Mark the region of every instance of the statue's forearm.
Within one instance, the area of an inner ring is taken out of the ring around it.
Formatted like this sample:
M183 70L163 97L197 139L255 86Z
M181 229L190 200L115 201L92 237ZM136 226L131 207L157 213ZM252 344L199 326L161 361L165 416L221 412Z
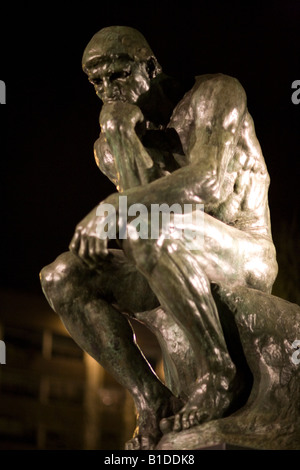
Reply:
M170 205L177 203L181 204L190 203L204 203L207 207L217 205L220 199L220 190L224 174L223 161L227 162L231 151L227 141L224 143L220 136L216 144L208 145L202 137L202 133L197 133L197 138L193 146L189 150L189 157L190 163L167 176L156 178L152 160L135 132L136 114L134 120L125 118L130 111L136 112L140 111L137 107L124 109L119 103L114 108L106 107L102 116L103 123L101 127L115 162L119 185L118 190L128 197L128 204L141 203L147 206L157 203L166 203Z
M179 169L167 176L162 177L143 186L138 186L125 191L121 194L127 197L127 202L128 206L137 203L143 204L148 208L153 204L160 204L165 203L171 206L176 203L181 204L207 204L207 208L217 203L217 199L213 193L213 184L207 186L204 182L204 178L200 177L201 173L201 169L200 165L190 165Z
M153 166L153 161L143 146L133 129L116 128L116 127L106 132L105 136L115 161L115 163L118 175L118 190L122 192L131 188L149 183L151 176L151 169Z
M204 146L198 161L189 164L175 171L169 175L157 179L142 187L137 187L129 189L124 192L128 199L128 204L141 203L148 207L152 204L160 204L165 203L169 205L176 204L205 204L207 211L219 204L221 199L222 174L218 169L219 152L225 153L227 151L222 147Z

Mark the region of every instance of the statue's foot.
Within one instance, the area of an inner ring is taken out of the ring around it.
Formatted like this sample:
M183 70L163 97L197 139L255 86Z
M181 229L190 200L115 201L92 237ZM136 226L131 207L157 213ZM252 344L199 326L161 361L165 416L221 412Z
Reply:
M133 436L125 445L125 450L154 450L162 435L162 434L155 431L153 434L150 430L146 430L142 431L137 427Z
M161 420L174 415L178 411L182 408L182 401L171 394L157 402L147 409L143 410L138 416L137 421L137 425L132 438L125 445L125 450L154 450L162 436L162 432L160 428L160 424Z
M224 416L232 402L233 394L229 389L229 382L225 377L219 378L204 377L200 380L197 383L187 402L181 410L173 416L162 419L160 423L160 428L164 435L169 432L178 432L214 419L218 419Z

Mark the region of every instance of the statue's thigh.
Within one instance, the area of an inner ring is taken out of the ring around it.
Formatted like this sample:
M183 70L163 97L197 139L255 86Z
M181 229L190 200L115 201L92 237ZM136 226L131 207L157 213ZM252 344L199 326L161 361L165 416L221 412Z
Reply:
M203 233L202 244L193 252L199 263L211 282L221 282L230 285L242 284L265 291L269 291L277 274L277 268L275 248L272 241L263 236L259 237L227 225L207 214L204 214Z
M61 307L69 304L72 306L75 298L80 299L83 303L87 303L99 298L114 306L124 313L132 314L152 309L158 306L159 304L147 281L140 273L134 265L127 260L122 250L110 250L110 256L103 260L99 261L98 265L92 268L87 265L77 256L71 252L66 252L57 257L55 261L42 269L40 276L43 290L50 304L55 311L61 311Z

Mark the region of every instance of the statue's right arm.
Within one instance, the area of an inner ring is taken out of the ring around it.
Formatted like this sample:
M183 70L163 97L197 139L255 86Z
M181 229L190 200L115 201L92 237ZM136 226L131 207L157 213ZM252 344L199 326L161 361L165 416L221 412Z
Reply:
M101 132L99 137L94 144L94 157L97 165L101 172L110 179L110 180L117 188L118 184L117 168L116 167L115 160L112 154L104 134L105 133Z
M203 203L207 209L219 205L222 186L226 175L228 164L234 153L247 110L245 92L237 80L220 74L200 81L186 100L182 102L174 112L170 125L179 134L186 157L187 165L166 176L141 187L136 187L125 191L128 205L139 203L146 205L166 203L170 205L174 204ZM109 202L109 198L105 201Z

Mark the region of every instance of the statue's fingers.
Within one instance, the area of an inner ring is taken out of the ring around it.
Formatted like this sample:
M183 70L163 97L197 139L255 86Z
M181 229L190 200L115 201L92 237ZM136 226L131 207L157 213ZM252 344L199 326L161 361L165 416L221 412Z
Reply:
M83 236L80 240L80 245L78 250L78 254L80 258L82 258L85 262L88 258L89 250L87 238Z
M99 263L97 257L95 244L96 242L95 238L89 237L82 249L82 258L85 263L91 268L96 268Z
M107 239L101 239L97 237L96 239L95 237L95 255L97 258L98 259L103 259L107 257L109 253L107 246Z
M92 268L93 268L97 269L109 255L109 253L106 246L106 243L100 240L94 237L92 237L88 239L88 250L85 255L85 260L88 265Z
M69 247L70 251L74 252L78 252L80 245L80 243L81 235L79 231L75 231L75 233L69 245Z

